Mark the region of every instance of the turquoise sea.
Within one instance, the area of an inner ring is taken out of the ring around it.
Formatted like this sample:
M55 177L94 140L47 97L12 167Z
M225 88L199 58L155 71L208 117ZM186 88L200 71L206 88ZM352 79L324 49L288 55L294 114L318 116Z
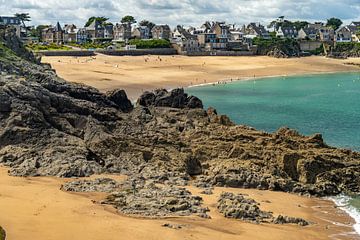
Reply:
M360 151L360 72L358 73L342 73L284 77L275 77L264 79L257 79L245 81L237 81L225 84L210 85L188 88L187 92L202 99L205 107L211 106L217 109L218 113L227 115L238 124L245 124L264 131L272 132L283 126L293 128L306 135L317 133L322 133L327 144L338 147ZM354 226L360 234L360 197L352 198L341 196L333 200L340 204L346 204L345 209L359 222Z

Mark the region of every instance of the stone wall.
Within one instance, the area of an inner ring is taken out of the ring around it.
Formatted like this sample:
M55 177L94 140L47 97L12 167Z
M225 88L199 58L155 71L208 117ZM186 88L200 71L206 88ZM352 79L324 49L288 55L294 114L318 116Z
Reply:
M213 51L211 52L198 52L188 53L184 55L191 56L253 56L256 54L252 51Z
M301 41L300 43L300 47L301 51L313 51L317 49L322 46L323 43L319 41Z
M75 51L77 50L73 50L69 51L42 51L36 52L36 55L41 56L71 56L80 57L91 56L95 56L95 52L93 51L83 50Z
M177 51L175 49L171 48L159 48L157 49L147 49L127 50L100 50L95 52L97 53L115 56L133 56L152 55L177 55Z

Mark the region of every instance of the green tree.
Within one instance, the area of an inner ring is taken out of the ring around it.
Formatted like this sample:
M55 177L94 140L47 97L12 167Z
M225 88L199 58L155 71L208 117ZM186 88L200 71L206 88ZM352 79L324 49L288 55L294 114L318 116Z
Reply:
M16 13L14 16L18 18L22 23L24 28L26 28L25 22L27 22L31 21L31 17L30 17L29 13Z
M154 23L147 20L143 20L138 24L141 26L146 26L150 29L151 29L156 25Z
M132 16L126 15L128 16L124 16L121 20L121 23L128 23L132 24L136 23L136 21L134 17Z
M90 26L94 21L98 21L101 25L105 25L109 24L107 22L109 18L103 17L105 16L99 17L92 16L94 17L90 17L86 23L85 26L86 27Z
M339 28L343 23L340 19L336 18L331 18L327 20L327 22L326 26L331 27L335 30Z

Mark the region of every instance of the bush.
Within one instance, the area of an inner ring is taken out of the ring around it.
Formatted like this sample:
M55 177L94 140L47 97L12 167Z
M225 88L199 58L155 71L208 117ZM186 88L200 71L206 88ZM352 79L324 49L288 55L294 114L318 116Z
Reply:
M68 44L71 46L77 47L83 49L105 49L109 46L113 44L111 42L99 43L88 42L79 44L74 43Z
M0 226L0 240L5 240L6 234L3 228Z
M275 50L273 49L278 49L290 56L295 56L299 55L300 51L300 49L299 42L295 39L285 38L273 37L269 39L257 38L253 38L253 44L257 46L257 54L262 55L267 55L269 52Z
M164 39L158 39L146 40L132 39L134 40L130 40L129 43L131 45L136 45L137 48L142 49L159 48L167 48L171 47L171 45L169 41Z
M30 50L35 51L58 50L62 50L64 51L71 50L71 48L63 45L58 45L54 43L51 43L46 45L44 44L30 44L26 45L26 48Z

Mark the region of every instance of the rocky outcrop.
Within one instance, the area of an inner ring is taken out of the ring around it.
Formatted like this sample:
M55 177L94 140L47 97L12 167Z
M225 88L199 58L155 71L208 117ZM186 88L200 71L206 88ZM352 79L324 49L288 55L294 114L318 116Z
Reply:
M138 102L137 100L138 105L146 107L152 106L159 107L182 108L203 108L202 101L196 97L192 96L188 96L184 91L184 89L175 89L170 92L164 89L159 89L152 92L146 92L139 97Z
M220 198L219 198L217 207L220 213L224 214L225 217L229 218L233 218L242 220L247 221L259 223L263 222L263 223L286 224L296 224L302 226L306 226L311 224L305 220L301 218L297 218L285 216L280 215L276 217L274 217L272 212L268 212L260 210L259 205L254 199L248 198L241 194L235 194L226 192L221 194Z
M272 134L263 132L249 127L236 125L226 116L219 116L214 109L203 110L201 101L195 97L189 97L182 88L171 91L161 90L144 93L138 101L138 105L134 109L123 90L117 90L104 95L92 87L67 82L57 76L49 66L37 64L6 47L0 58L0 163L10 167L10 174L20 176L39 176L80 177L103 173L126 174L136 179L144 179L171 186L182 186L194 179L197 185L206 188L214 186L222 186L265 189L317 196L333 195L341 192L358 193L360 189L360 178L359 174L360 158L359 153L327 146L321 135L303 136L293 130L283 128ZM118 197L127 200L129 196Z
M261 222L266 222L273 217L271 212L267 212L260 210L259 205L255 200L249 198L245 198L245 196L241 194L236 195L236 194L226 192L221 194L220 198L219 198L217 207L220 213L222 213L225 217L230 218L234 218L242 220L260 223Z
M157 186L152 182L134 182L133 180L128 188L124 187L121 191L111 193L103 203L104 204L112 204L120 212L129 215L135 215L152 218L157 217L182 216L186 216L194 214L207 218L208 216L206 213L209 209L201 207L202 198L198 196L193 196L189 191L184 188L166 186Z
M97 178L99 179L91 180L79 180L65 183L61 188L61 190L65 191L74 192L107 192L109 193L119 189L120 185L119 183L112 179L108 178Z
M5 240L6 238L6 233L4 229L0 226L0 240Z

